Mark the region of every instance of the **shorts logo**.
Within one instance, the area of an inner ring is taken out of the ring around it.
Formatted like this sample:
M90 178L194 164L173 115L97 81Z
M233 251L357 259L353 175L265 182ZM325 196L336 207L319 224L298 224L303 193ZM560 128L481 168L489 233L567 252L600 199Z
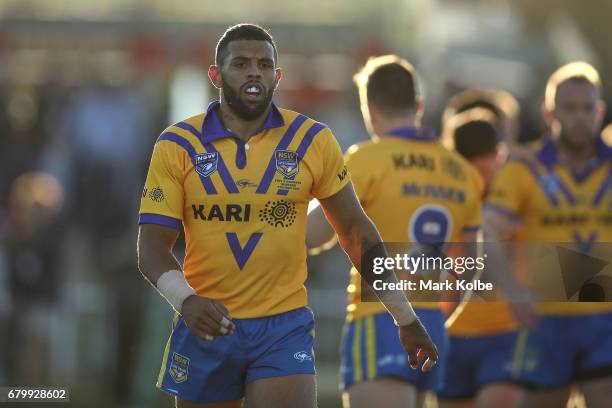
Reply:
M302 362L307 361L311 361L312 359L311 355L304 351L299 351L294 354L294 358L299 361Z
M188 358L177 353L173 353L171 363L169 369L169 373L173 380L177 383L181 383L187 380L188 376L189 358Z
M276 170L282 175L286 178L294 178L295 176L299 172L298 157L297 153L293 151L283 150L279 150L275 152L276 166Z
M260 210L259 215L260 220L266 222L270 225L276 227L290 227L295 221L297 212L295 208L295 203L284 200L280 200L278 201L268 201L263 209Z
M217 170L218 158L218 152L213 152L211 153L198 154L194 156L195 170L196 168L197 173L204 177L207 177Z

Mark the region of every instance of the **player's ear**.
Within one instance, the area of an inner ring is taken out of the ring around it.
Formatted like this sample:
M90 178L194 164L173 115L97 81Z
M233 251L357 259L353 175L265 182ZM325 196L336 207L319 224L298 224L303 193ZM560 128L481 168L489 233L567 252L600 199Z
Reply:
M606 112L606 104L603 100L599 100L597 103L597 119L601 121L603 120Z
M422 118L424 111L424 104L423 99L419 97L420 98L416 98L415 103L416 111L415 109L416 114L415 116L418 122L420 122L421 117Z
M219 68L217 65L211 65L208 70L208 75L211 82L215 88L220 89L222 86L222 81Z
M555 111L550 109L545 105L547 104L543 103L540 109L543 120L544 120L548 127L551 127L556 118L554 112Z
M276 76L276 80L275 89L277 88L280 81L282 77L282 71L280 67L277 67L275 71Z

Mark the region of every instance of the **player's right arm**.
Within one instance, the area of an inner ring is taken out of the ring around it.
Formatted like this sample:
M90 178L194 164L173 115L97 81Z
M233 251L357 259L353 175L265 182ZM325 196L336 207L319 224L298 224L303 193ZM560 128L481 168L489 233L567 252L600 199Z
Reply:
M179 234L182 222L185 167L186 160L185 153L174 143L160 138L154 149L141 202L139 221L140 226L137 244L139 269L143 275L184 319L187 325L194 333L207 340L212 340L216 336L229 334L235 329L229 314L223 305L211 299L198 295L187 281L179 263L173 255L172 250Z

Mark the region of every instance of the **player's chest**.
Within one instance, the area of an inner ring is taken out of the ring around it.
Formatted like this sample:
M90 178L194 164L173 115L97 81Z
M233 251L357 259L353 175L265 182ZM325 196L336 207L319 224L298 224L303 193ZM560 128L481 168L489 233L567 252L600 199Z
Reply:
M188 164L185 180L185 198L204 200L221 196L234 198L239 201L263 202L273 198L284 198L291 201L301 201L308 200L313 181L307 159L299 156L297 152L290 149L280 149L273 139L258 138L246 144L238 142L233 139L226 139L216 142L205 151L197 152Z
M581 231L599 231L598 235L605 234L612 240L612 173L609 166L603 166L587 177L581 179L577 178L565 169L544 173L540 178L531 199L527 201L526 213L529 226L532 229L550 233L560 237L568 234L575 235Z

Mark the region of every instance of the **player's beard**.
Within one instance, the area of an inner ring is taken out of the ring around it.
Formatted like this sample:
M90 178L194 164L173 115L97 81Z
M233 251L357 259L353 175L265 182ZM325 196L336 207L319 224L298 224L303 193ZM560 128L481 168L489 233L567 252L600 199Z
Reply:
M559 135L559 140L564 147L570 151L576 152L580 152L590 148L595 142L598 134L592 133L589 138L584 135L578 139L569 134L561 128Z
M234 88L228 85L226 81L223 82L222 90L224 99L233 111L240 119L248 121L256 120L267 110L271 103L274 92L274 86L270 87L266 92L264 99L258 104L253 107L249 106L240 99L240 91L235 90Z

